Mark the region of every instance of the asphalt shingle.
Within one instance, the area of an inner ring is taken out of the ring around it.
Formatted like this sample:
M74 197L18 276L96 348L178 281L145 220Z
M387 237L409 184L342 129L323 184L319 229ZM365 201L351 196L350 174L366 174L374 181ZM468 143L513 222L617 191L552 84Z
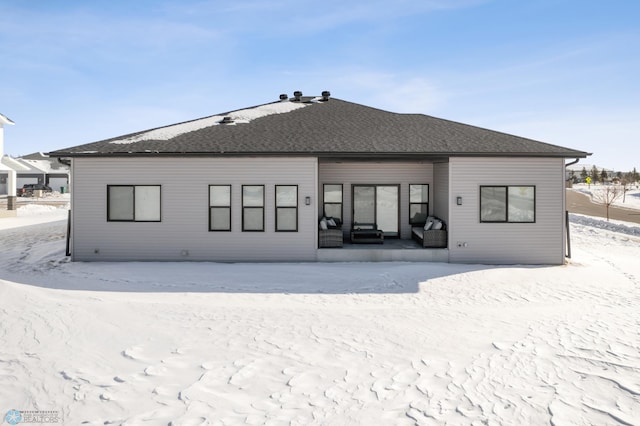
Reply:
M179 129L197 129L192 131L179 132L169 126L54 151L49 155L56 156L164 155L310 155L321 157L350 156L371 157L418 155L435 157L456 156L523 156L586 157L589 153L421 114L399 114L332 98L325 102L314 100L299 108L288 108L294 105L282 105L284 111L230 124L218 124L224 116L234 117L234 111L181 124ZM280 107L277 102L254 107L271 109ZM164 133L174 137L164 139L153 137ZM236 112L239 117L246 112L252 108ZM127 139L138 140L128 144Z

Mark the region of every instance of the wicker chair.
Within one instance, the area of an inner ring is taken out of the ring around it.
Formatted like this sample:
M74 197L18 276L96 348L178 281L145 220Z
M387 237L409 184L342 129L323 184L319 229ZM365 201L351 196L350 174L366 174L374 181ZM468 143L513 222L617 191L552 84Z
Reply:
M342 229L329 229L325 230L321 229L319 231L319 248L326 248L343 247L343 236Z
M337 227L325 229L320 228L318 232L318 244L319 248L338 248L343 247L343 236L342 225L340 221L336 219L333 220L337 223Z
M443 225L442 229L434 230L435 229L426 230L422 227L416 227L412 228L412 238L419 242L425 248L447 248L447 235L446 224L442 221Z

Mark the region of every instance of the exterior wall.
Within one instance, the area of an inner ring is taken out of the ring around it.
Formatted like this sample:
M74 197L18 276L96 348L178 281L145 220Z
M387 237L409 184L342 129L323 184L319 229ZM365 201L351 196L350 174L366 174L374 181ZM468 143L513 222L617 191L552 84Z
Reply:
M72 165L72 259L81 261L154 260L247 261L316 261L317 210L315 191L317 183L316 158L74 158ZM107 222L107 184L145 185L161 185L161 222ZM209 232L208 188L209 184L232 184L232 232ZM242 184L265 184L265 232L242 232ZM298 185L298 232L275 232L275 186L281 184ZM311 197L312 205L304 205L305 196Z
M30 175L26 176L18 176L16 182L17 188L21 188L26 184L32 184L43 183L43 180L41 175L39 176L33 175Z
M61 187L64 187L66 192L68 185L68 178L66 177L50 177L48 180L48 184L52 189L54 191L60 191Z
M564 260L564 209L564 160L559 158L451 158L449 164L451 180L449 202L449 250L451 262L506 264L562 264ZM480 223L480 205L479 194L481 185L534 185L536 189L535 223ZM463 205L457 206L455 200L457 196L463 196ZM458 248L458 242L467 244Z
M318 189L319 199L317 216L321 217L323 213L322 208L323 184L343 184L343 212L345 225L343 229L346 237L350 231L352 219L352 184L400 184L400 237L404 239L411 239L411 228L409 224L409 184L430 184L429 209L433 213L433 193L434 189L433 170L433 164L416 162L343 162L339 163L319 163L319 185Z
M449 163L434 163L434 169L433 173L434 177L433 194L434 204L432 212L434 216L444 220L448 225L449 221Z

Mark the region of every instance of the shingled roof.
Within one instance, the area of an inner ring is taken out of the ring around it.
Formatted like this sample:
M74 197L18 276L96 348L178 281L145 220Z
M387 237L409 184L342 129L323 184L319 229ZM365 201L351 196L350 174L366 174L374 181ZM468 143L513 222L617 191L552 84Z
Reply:
M329 157L410 157L422 156L428 158L455 156L520 156L584 158L588 153L426 115L394 113L334 98L306 97L299 100L289 99L123 136L54 151L48 155L60 157L98 156L207 155L287 155Z

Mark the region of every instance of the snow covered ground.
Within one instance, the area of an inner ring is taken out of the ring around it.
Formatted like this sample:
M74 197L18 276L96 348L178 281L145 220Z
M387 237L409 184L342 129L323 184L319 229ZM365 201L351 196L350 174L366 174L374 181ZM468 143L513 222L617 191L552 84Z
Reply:
M631 224L610 223L583 216L572 217L573 260L565 266L535 267L408 263L280 264L152 263L69 263L64 256L65 212L57 207L20 208L18 227L5 224L0 239L0 417L9 410L57 410L67 424L185 425L200 424L377 424L409 425L586 424L640 424L640 228Z
M623 200L622 196L613 203L613 205L626 208L640 210L640 189L634 186L633 188L627 191ZM602 185L595 185L577 184L572 187L572 190L583 193L591 197L595 194L602 192L607 187Z

